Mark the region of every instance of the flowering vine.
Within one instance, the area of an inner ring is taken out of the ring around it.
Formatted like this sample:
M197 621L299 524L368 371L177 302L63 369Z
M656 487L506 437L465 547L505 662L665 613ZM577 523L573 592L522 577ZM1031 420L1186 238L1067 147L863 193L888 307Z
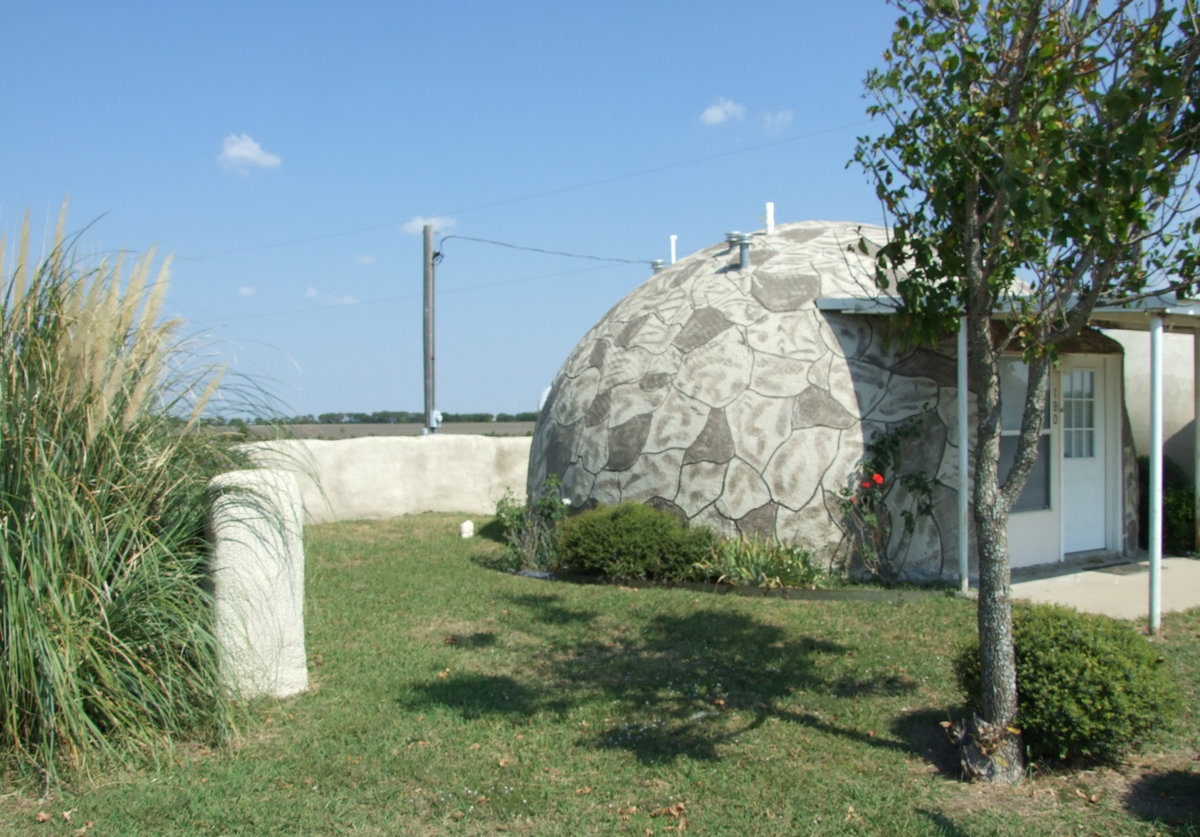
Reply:
M902 471L901 464L903 449L920 434L920 420L913 420L873 437L868 444L863 458L849 477L847 488L838 493L841 527L843 531L842 558L848 571L856 565L875 577L893 581L902 569L902 562L890 553L894 531L892 513L895 506L905 532L910 535L915 532L918 517L933 515L932 491L938 480L918 471ZM903 488L903 500L891 496L897 486Z

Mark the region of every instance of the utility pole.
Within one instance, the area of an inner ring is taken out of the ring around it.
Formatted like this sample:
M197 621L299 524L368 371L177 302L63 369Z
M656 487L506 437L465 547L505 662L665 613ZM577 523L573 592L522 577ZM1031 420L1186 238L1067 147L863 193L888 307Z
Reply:
M427 224L423 226L424 248L423 292L424 304L423 334L424 344L424 401L425 423L423 433L435 433L437 429L435 422L434 351L434 305L435 287L433 241L433 226Z

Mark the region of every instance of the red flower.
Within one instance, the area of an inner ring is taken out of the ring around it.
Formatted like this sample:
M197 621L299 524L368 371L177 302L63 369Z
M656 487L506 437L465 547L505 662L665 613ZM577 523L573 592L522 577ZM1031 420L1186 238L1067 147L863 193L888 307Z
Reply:
M884 482L884 478L880 473L875 473L872 478L873 482L877 485L882 485Z
M862 488L868 489L872 487L870 482L863 482L862 484Z

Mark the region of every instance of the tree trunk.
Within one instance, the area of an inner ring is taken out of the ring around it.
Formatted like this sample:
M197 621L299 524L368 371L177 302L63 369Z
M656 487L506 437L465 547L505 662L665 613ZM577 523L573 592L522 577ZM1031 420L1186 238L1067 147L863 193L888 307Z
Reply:
M1023 745L1014 725L1017 712L1017 694L1012 620L1011 577L1007 537L1009 506L1001 496L999 484L999 445L1001 428L999 358L992 344L990 316L969 322L970 366L978 401L976 459L974 479L974 515L979 563L978 630L980 647L983 715L969 722L959 738L964 771L969 777L1016 784L1024 775Z

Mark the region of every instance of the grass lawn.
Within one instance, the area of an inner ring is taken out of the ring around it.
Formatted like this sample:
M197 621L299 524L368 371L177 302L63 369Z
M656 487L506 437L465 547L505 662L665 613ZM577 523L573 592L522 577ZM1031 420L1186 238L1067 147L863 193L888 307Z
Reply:
M963 784L939 723L961 712L948 661L974 630L974 603L942 595L901 603L785 601L670 590L574 585L509 576L472 561L498 544L458 538L459 515L424 515L388 521L315 526L307 529L307 628L312 690L289 700L256 702L243 713L237 744L218 752L181 749L175 762L153 772L113 772L78 781L49 801L11 790L0 803L0 829L19 834L326 834L335 835L516 834L862 834L867 835L1200 834L1200 732L1195 711L1200 670L1200 611L1165 618L1161 643L1187 692L1189 712L1119 769L1039 775L1016 789Z

